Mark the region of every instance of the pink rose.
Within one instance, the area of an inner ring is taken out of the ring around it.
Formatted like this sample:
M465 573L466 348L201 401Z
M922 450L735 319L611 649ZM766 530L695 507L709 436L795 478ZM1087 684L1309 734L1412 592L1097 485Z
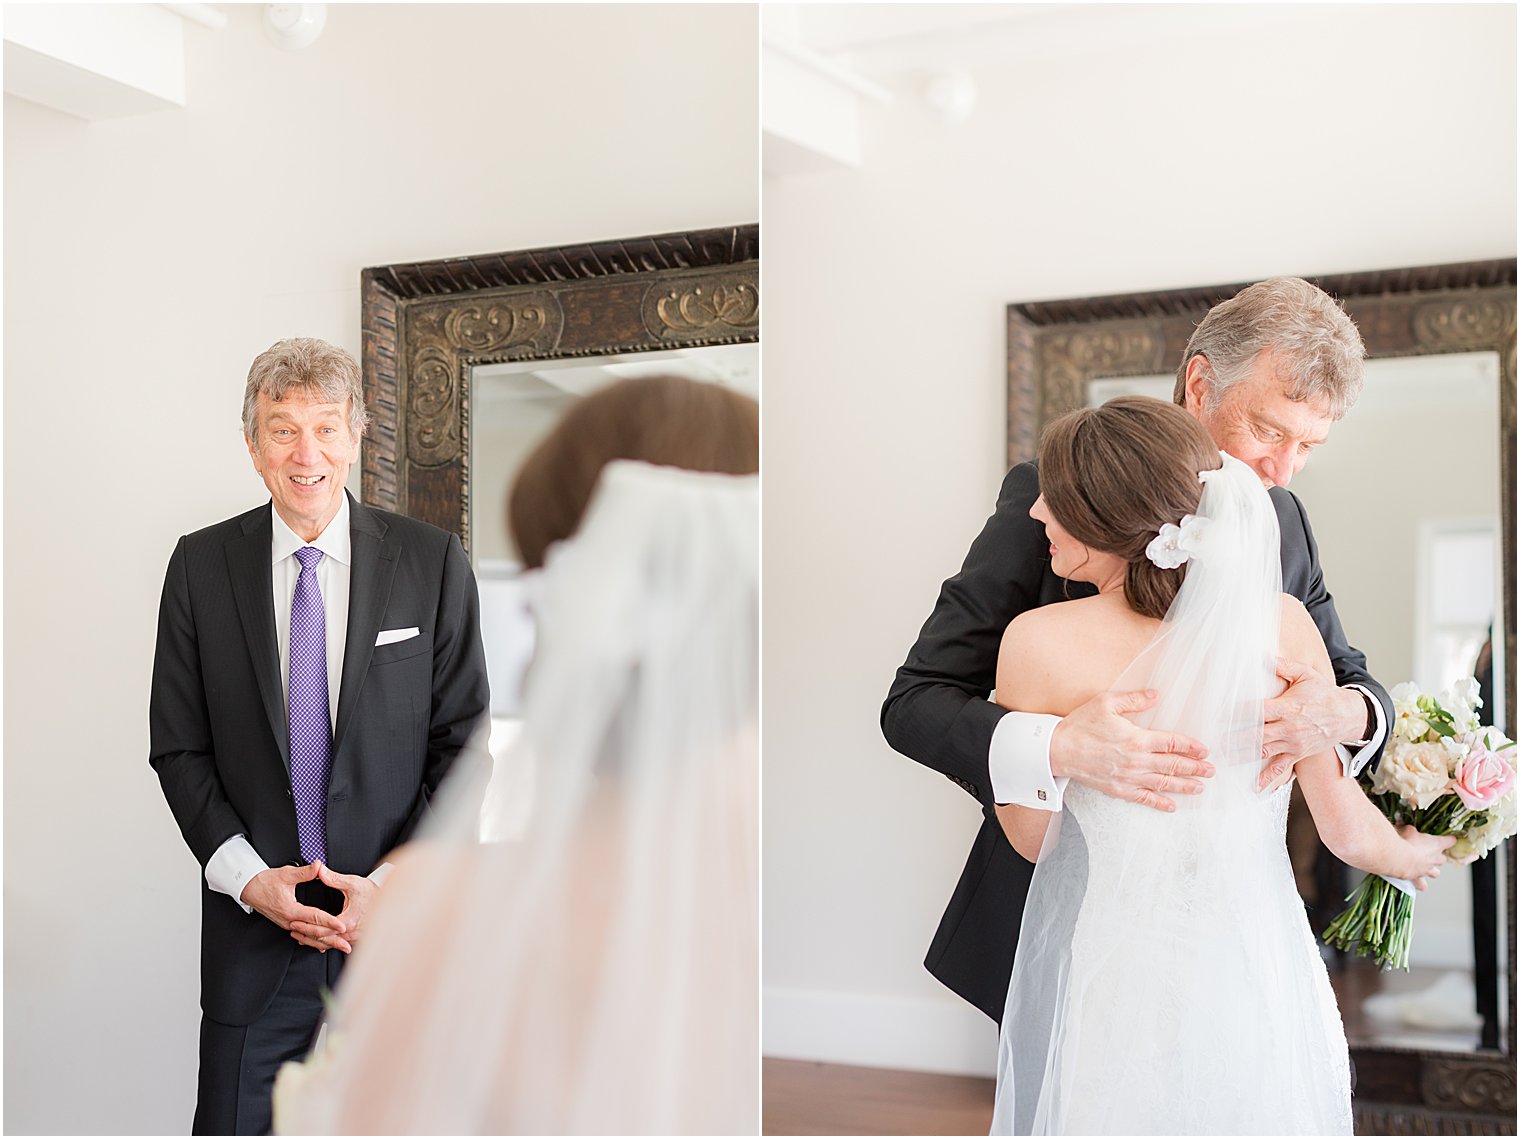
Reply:
M1469 753L1455 764L1452 789L1469 809L1474 811L1485 809L1506 795L1515 783L1515 771L1502 757L1489 750L1482 739L1475 740Z

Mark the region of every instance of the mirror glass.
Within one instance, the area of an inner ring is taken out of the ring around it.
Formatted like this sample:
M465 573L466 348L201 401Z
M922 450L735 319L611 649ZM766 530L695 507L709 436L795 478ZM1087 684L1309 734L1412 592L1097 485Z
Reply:
M1291 483L1311 519L1324 575L1351 643L1367 654L1369 672L1389 688L1409 679L1435 695L1459 677L1471 675L1501 609L1498 357L1494 352L1368 360L1363 395ZM1464 1051L1503 1039L1508 997L1503 990L1504 930L1496 909L1502 894L1502 859L1491 856L1479 870L1453 866L1418 899L1409 971L1381 974L1366 961L1350 959L1331 971L1352 1045L1371 1045ZM1288 840L1301 891L1318 934L1360 878L1322 852L1300 797L1296 793ZM1127 393L1171 400L1174 375L1092 380L1086 392L1090 406ZM1493 654L1496 692L1503 692L1502 652ZM1511 733L1494 701L1489 701L1497 725Z
M759 344L752 342L657 352L640 352L606 356L512 361L472 368L469 469L471 554L480 591L481 621L491 694L491 751L496 761L494 778L514 783L505 801L522 805L518 826L526 822L532 799L532 770L513 768L508 749L516 735L521 684L534 644L533 623L526 599L523 570L506 525L508 493L522 462L576 400L614 381L668 374L722 384L757 400L759 395Z

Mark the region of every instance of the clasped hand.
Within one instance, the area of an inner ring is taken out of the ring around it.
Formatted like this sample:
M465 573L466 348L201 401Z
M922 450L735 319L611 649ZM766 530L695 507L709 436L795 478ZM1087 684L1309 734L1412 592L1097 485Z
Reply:
M241 900L290 934L298 943L324 952L331 947L349 954L357 940L377 886L365 876L341 874L318 862L307 865L270 868L254 876L243 889ZM298 902L295 896L296 885L314 878L343 893L345 901L342 911L336 915Z

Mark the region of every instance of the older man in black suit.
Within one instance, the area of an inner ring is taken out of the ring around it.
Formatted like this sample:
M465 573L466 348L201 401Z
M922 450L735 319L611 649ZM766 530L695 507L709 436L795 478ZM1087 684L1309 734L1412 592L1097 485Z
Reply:
M195 1134L256 1134L270 1131L272 1080L279 1063L305 1053L340 964L363 936L364 917L386 872L385 854L411 835L449 770L490 762L468 745L489 704L475 582L457 536L412 519L359 505L343 488L366 422L358 364L350 354L316 339L281 340L253 361L242 416L248 451L273 501L180 539L170 560L161 603L150 707L151 760L176 821L202 868L202 1022Z
M938 979L993 1018L1001 1020L1032 865L1013 851L996 818L998 803L1057 810L1068 778L1160 811L1176 810L1170 795L1188 792L1213 771L1196 740L1137 728L1125 717L1153 703L1141 693L1105 693L1063 718L1006 711L990 701L1002 632L1014 617L1028 609L1093 592L1052 574L1044 527L1027 513L1040 493L1036 465L1024 462L1007 473L997 505L956 576L949 578L881 709L883 732L892 747L951 778L981 803L985 819L924 963ZM1296 761L1337 746L1350 776L1378 757L1392 716L1391 699L1366 671L1365 657L1348 644L1320 570L1315 542L1302 505L1286 486L1361 391L1364 348L1353 324L1331 297L1299 278L1280 278L1255 284L1211 310L1190 338L1178 375L1174 399L1202 422L1221 449L1252 466L1269 490L1281 527L1283 589L1301 600L1319 627L1335 669L1335 685L1293 661L1278 662L1288 690L1267 705L1263 783L1285 779Z

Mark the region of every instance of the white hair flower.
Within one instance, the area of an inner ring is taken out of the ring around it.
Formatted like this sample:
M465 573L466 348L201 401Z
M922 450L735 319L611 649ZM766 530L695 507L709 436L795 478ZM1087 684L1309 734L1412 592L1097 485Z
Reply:
M1160 529L1156 537L1150 542L1145 551L1147 558L1161 569L1175 569L1186 563L1200 548L1200 541L1207 527L1207 519L1190 514L1183 517L1180 524L1166 523Z

